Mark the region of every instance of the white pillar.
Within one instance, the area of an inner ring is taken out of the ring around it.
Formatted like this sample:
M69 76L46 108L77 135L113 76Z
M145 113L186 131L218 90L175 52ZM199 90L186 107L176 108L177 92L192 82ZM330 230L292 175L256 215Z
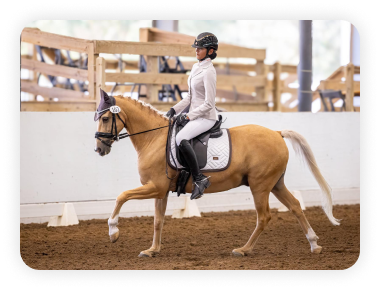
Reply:
M358 31L355 26L351 24L351 41L350 58L350 62L354 64L356 66L360 66L360 37Z
M164 30L169 31L178 32L178 20L153 20L153 27Z
M311 111L312 105L312 95L313 93L311 89L312 79L312 20L300 20L299 23L300 40L299 49L300 60L298 66L298 78L299 82L298 97L298 112L304 112Z
M355 66L360 66L360 36L358 31L355 26L351 24L351 32L350 53L350 63L351 63ZM354 98L353 101L353 105L356 106L360 106L360 98ZM360 81L360 74L354 74L353 78L355 82L356 81Z
M350 61L351 31L351 23L347 21L340 21L340 39L341 37L340 44L341 48L340 49L340 65L343 66L347 65Z

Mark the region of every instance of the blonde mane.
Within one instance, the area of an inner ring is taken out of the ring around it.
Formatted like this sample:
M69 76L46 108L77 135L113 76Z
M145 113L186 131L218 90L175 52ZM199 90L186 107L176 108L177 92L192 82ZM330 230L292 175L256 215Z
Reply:
M168 117L165 116L166 112L159 111L159 110L152 106L152 105L141 100L137 100L127 96L128 97L126 97L120 95L114 97L121 100L124 100L135 103L135 105L139 104L143 107L141 108L147 108L159 117L163 118L168 121Z

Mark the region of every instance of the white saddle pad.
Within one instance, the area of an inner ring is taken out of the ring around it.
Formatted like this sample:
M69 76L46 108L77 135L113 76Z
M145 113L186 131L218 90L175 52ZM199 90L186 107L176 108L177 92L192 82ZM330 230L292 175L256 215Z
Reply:
M201 172L221 171L227 169L230 164L231 158L231 149L230 138L228 129L221 129L223 133L222 137L216 138L209 138L207 152L207 162L205 167L201 169ZM175 135L176 127L174 127L172 131L171 142L171 147L172 155L169 153L169 165L174 169L176 168L175 163L178 169L184 168L178 161L176 157L175 140ZM173 154L174 160L172 159Z

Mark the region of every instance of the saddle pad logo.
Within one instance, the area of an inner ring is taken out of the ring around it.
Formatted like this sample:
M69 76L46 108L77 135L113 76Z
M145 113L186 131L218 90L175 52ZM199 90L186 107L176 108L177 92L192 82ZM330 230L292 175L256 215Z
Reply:
M111 106L110 108L110 112L114 114L116 114L120 112L121 111L120 107L115 105L116 106Z

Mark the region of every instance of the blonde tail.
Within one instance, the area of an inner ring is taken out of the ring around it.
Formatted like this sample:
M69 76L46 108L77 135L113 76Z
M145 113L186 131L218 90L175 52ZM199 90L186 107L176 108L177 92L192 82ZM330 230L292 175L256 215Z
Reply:
M321 188L322 194L321 196L323 209L328 218L333 225L340 225L339 220L334 217L332 211L333 206L331 188L325 179L322 175L319 169L312 151L309 145L304 137L300 134L296 132L289 130L284 130L280 132L284 138L289 139L291 143L296 154L300 156L307 164L310 170Z

